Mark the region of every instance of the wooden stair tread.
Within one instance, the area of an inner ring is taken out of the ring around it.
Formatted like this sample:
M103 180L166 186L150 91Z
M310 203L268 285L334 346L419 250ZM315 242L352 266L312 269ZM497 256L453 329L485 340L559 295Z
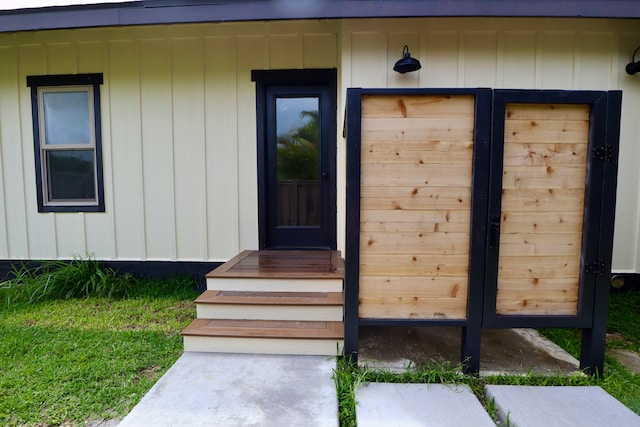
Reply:
M206 275L206 279L223 278L260 278L307 279L311 280L318 279L344 279L344 261L338 251L291 250L287 251L260 251L246 250L212 271Z
M342 293L336 292L265 292L243 291L225 291L207 290L194 301L198 304L221 304L274 305L317 305L322 306L343 304L343 297Z
M200 336L223 337L252 338L330 339L342 339L344 334L344 322L320 321L285 321L263 320L239 320L217 319L196 319L182 332L182 336Z

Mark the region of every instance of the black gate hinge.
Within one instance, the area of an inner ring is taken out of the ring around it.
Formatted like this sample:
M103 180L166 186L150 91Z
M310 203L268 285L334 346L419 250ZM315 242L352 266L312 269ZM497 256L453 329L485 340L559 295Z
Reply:
M613 149L611 144L606 144L602 146L598 146L593 148L593 157L607 164L611 163L613 156Z
M585 273L589 274L593 274L597 276L602 275L606 273L605 268L605 262L604 260L600 258L600 259L590 262L591 263L586 263L585 268Z

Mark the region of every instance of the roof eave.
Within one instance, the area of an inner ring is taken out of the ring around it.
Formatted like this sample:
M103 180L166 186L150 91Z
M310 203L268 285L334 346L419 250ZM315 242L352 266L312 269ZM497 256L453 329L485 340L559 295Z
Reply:
M396 0L392 1L372 0L317 0L301 3L307 6L312 3L315 7L295 7L296 2L260 0L230 1L219 1L199 5L189 4L189 0L169 0L156 4L142 1L129 3L17 10L0 12L0 32L140 25L240 21L308 19L372 18L387 17L510 17L617 18L640 19L640 0L542 0L538 1L518 0Z

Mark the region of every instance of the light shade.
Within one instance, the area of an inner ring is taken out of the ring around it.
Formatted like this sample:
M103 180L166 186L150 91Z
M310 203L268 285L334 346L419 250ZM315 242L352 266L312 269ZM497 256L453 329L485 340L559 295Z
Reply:
M625 69L627 73L627 74L632 75L637 73L640 72L640 60L636 62L635 60L635 56L638 51L639 49L640 51L640 47L638 47L634 52L632 56L632 61L628 64L627 64Z
M399 73L403 74L408 72L412 72L421 69L421 63L416 59L411 57L407 45L405 45L403 49L403 57L394 64L393 70Z

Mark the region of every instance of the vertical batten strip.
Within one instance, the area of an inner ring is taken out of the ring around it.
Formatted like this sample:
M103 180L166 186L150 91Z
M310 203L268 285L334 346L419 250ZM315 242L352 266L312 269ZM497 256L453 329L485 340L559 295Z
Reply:
M238 137L236 125L239 121L236 89L237 83L237 56L236 37L217 36L205 39L204 47L205 51L205 102L206 172L207 222L208 229L207 240L209 258L218 259L231 258L239 252L238 193ZM220 120L223 116L227 120Z
M14 220L13 211L24 205L24 198L27 197L26 192L18 192L18 196L22 199L21 203L11 203L12 196L8 193L23 185L20 174L10 174L11 163L9 153L19 147L16 142L21 140L16 136L20 121L17 110L14 103L18 102L17 87L18 81L17 50L15 46L0 46L0 57L4 59L0 63L0 85L3 95L0 99L0 146L0 201L2 206L0 210L0 258L9 259L14 258L14 253L17 258L26 257L28 250L17 247L17 242L22 241L26 243L26 239L14 239L13 234L26 231L26 226L20 227ZM22 219L24 222L24 214L20 217L16 216L15 220ZM16 229L12 229L15 223ZM15 180L21 181L16 184Z
M58 257L55 241L54 214L42 214L38 213L37 205L35 175L33 130L31 103L31 91L25 84L25 78L29 75L44 75L47 71L46 57L47 52L43 44L20 45L18 62L19 68L19 99L21 134L21 149L20 158L14 159L20 162L15 165L21 165L22 169L15 172L23 177L25 193L32 197L22 197L25 206L26 228L26 235L29 247L29 259L48 259Z

